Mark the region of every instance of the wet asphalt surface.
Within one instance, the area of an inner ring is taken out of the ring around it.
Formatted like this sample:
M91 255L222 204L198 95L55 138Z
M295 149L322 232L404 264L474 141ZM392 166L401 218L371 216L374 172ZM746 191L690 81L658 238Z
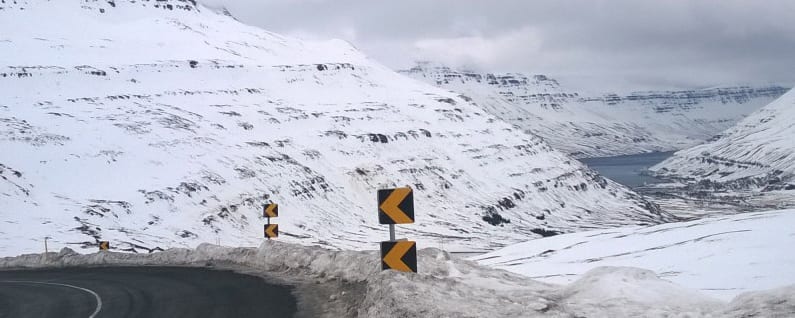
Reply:
M169 267L110 267L106 268L79 268L13 271L0 271L0 318L95 317L291 317L296 313L297 307L291 287L272 284L258 277L243 275L228 271L220 271L197 268Z

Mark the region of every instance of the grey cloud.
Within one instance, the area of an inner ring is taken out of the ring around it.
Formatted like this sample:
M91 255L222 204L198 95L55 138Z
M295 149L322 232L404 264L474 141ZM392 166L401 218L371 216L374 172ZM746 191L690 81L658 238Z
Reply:
M743 1L739 0L669 1L619 0L547 0L537 1L515 0L405 0L395 1L359 0L204 0L208 4L225 6L242 21L276 32L310 38L341 38L351 42L372 57L394 68L408 67L417 59L428 59L452 65L495 71L518 71L594 79L602 82L613 81L618 85L691 87L743 82L755 83L772 81L793 84L795 77L795 0Z

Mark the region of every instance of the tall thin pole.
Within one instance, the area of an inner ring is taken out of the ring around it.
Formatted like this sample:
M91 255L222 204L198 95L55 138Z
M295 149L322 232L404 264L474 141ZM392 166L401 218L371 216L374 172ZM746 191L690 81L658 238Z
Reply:
M393 224L389 224L390 237L390 241L395 241L395 225Z

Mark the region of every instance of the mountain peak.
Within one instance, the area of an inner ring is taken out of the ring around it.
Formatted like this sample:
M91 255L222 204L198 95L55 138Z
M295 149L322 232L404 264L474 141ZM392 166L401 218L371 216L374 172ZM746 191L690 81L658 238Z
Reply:
M525 86L527 85L551 88L559 87L558 81L545 75L538 74L534 75L527 75L520 73L504 73L482 72L465 69L455 69L440 63L428 61L419 61L413 68L397 71L413 77L423 77L429 80L435 81L437 85L447 85L453 82L460 83L474 82L497 86Z
M63 67L147 64L174 61L185 63L190 60L208 63L260 65L264 66L335 63L362 64L366 57L344 41L311 42L286 37L240 23L231 17L186 0L150 1L65 1L17 0L16 4L6 1L5 10L0 10L0 29L16 31L0 34L0 54L3 66L32 67ZM21 52L39 52L34 54Z

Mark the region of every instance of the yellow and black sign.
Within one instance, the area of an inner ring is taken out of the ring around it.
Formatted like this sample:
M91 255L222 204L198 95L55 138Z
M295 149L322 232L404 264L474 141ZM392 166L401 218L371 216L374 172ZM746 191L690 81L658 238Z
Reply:
M278 204L270 203L272 204L269 204L265 205L264 212L264 216L267 217L278 217Z
M264 233L266 238L274 238L278 237L278 224L266 224L264 228Z
M412 189L407 187L401 188L378 190L379 220L380 224L403 224L414 223L414 216L413 193Z
M385 241L381 243L381 249L382 269L384 270L391 269L406 272L417 272L417 254L415 241Z
M105 250L109 250L110 246L109 245L109 241L100 241L99 244L99 250L101 251Z

